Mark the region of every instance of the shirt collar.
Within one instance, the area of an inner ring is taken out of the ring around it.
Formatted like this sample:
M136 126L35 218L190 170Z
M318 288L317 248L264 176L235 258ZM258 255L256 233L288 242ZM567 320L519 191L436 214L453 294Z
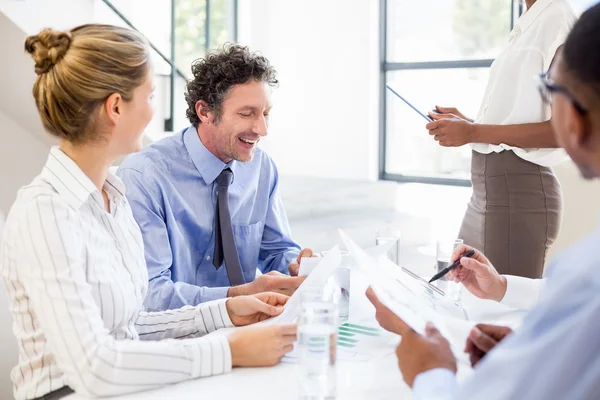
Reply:
M237 163L236 161L232 161L226 164L208 150L202 142L195 127L192 125L185 130L183 134L183 142L194 165L206 184L211 185L225 168L230 168L233 172L235 177L235 170Z
M75 162L55 145L51 150L43 170L42 175L67 202L76 209L80 208L91 197L103 207L102 197L96 187ZM125 185L119 178L109 171L104 185L104 189L113 201L118 202L124 199L125 193Z
M516 35L520 34L526 31L546 8L556 0L537 0L532 7L525 12L517 21L513 30L511 33L511 38Z

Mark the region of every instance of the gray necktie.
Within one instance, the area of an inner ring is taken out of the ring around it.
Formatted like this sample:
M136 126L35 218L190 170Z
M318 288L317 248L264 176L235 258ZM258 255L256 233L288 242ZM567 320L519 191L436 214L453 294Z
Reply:
M215 218L215 247L213 260L213 264L217 269L221 267L224 260L228 277L231 285L236 286L246 283L242 271L235 243L231 221L228 198L228 189L233 180L233 172L228 168L223 170L216 180L218 186L216 211Z

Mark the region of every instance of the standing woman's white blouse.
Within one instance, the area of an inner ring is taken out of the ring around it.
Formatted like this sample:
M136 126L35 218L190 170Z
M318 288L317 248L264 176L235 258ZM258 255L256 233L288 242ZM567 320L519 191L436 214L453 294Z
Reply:
M576 21L576 16L566 0L539 0L520 17L510 35L508 47L499 55L491 66L488 84L478 116L474 122L492 125L506 125L544 122L551 118L550 106L545 106L539 93L535 76L548 70L558 48L563 44ZM474 151L484 154L506 150L513 150L516 155L523 159L542 166L553 166L565 160L567 156L563 149L523 149L503 144L497 145L476 143L471 145Z
M113 395L141 390L198 377L224 373L232 369L230 346L224 336L196 338L219 328L232 326L223 300L166 312L146 312L142 305L148 285L142 238L124 194L124 185L116 176L109 174L104 188L110 200L110 213L105 211L101 194L89 179L72 160L57 148L53 148L42 172L32 183L20 191L7 219L0 249L2 274L11 303L14 326L19 348L19 364L12 372L16 399L34 398L67 385L79 392L94 396Z

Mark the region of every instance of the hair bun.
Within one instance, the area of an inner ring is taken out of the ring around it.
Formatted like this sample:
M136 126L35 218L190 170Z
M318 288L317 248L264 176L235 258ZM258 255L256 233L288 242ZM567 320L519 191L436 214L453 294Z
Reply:
M64 57L71 44L72 36L70 31L57 31L50 29L44 29L39 34L28 37L25 42L25 51L31 55L35 62L35 72L39 75L46 73Z

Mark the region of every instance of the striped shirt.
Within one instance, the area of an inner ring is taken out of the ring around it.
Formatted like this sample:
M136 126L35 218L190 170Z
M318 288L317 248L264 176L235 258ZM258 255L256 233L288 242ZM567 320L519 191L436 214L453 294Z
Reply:
M110 172L103 187L110 201L110 213L105 210L102 195L78 166L58 148L52 148L42 173L20 191L6 221L0 248L1 271L8 295L19 349L19 363L12 371L15 399L33 399L67 385L78 392L90 396L108 396L143 390L198 377L224 373L231 370L231 352L227 339L222 335L199 337L220 328L232 326L225 304L225 299L163 312L146 312L142 304L147 292L148 280L141 234L124 194L124 184Z

